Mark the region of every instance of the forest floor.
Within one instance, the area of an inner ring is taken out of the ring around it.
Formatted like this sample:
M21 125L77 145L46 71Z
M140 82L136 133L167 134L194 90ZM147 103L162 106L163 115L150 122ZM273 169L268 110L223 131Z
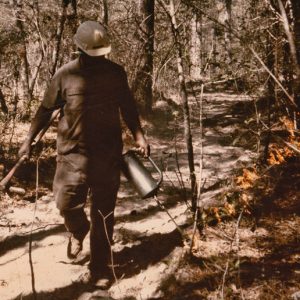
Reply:
M225 93L206 93L203 98L203 143L201 143L199 125L199 103L192 100L191 114L197 175L200 171L201 151L203 156L200 205L205 208L203 230L195 232L192 247L185 241L166 212L159 207L154 199L141 200L123 176L117 202L113 254L116 281L108 291L103 291L81 284L78 280L80 274L86 270L89 257L89 238L85 239L83 253L76 261L71 261L65 256L68 236L54 203L51 187L55 166L55 129L51 129L45 138L44 149L37 163L36 157L21 168L12 183L26 189L26 195L2 193L0 203L0 299L67 299L71 300L104 299L283 299L300 299L300 159L293 157L257 170L256 138L247 128L252 101L248 96ZM164 178L158 197L183 231L191 238L194 232L192 216L183 190L189 187L188 164L182 133L182 118L177 105L159 101L150 122L143 122L152 147L152 157L163 170ZM17 144L23 138L28 126L16 125L13 143ZM11 160L0 161L9 169L12 165ZM37 184L36 173L39 179Z

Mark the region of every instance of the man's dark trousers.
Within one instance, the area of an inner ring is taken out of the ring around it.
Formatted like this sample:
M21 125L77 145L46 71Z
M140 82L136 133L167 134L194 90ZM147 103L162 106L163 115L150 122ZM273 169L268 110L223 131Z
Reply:
M53 185L54 195L56 200L57 206L65 220L65 226L75 237L87 231L90 225L90 263L89 267L91 271L100 272L108 267L111 261L110 252L110 247L112 240L114 221L114 211L117 193L120 182L120 158L107 153L106 157L101 156L95 157L89 157L83 154L77 153L72 153L65 155L59 155L57 159L57 167ZM84 211L84 208L89 190L91 197L91 208L90 213L91 227Z

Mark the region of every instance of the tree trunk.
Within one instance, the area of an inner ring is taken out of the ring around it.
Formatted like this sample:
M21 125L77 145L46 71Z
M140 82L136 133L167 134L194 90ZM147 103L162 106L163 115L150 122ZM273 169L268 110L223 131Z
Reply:
M108 17L109 19L108 15L109 17L108 8L108 1L106 0L102 0L103 4L102 15L101 13L102 17L101 15L102 18L101 18L104 25L106 28L108 25Z
M67 9L66 16L69 23L70 28L73 35L76 33L78 25L77 5L77 0L65 0L65 4L67 7Z
M293 30L295 39L296 55L298 69L300 69L300 4L299 0L291 0L293 13L294 23L293 22L294 27ZM300 110L300 75L298 74L297 82L295 88L295 98L298 109L299 112ZM298 123L299 123L299 119L300 117L298 115ZM298 126L299 127L300 123Z
M1 88L0 91L0 102L2 113L3 111L6 115L8 113L8 109L6 103L5 98L3 94Z
M291 66L290 67L292 75L291 78L291 82L294 99L297 109L293 111L293 116L295 127L297 130L299 119L299 115L297 119L297 113L299 114L300 103L299 97L300 99L300 67L297 50L296 44L295 35L298 34L295 30L300 29L294 24L297 24L299 20L295 19L293 21L295 29L291 31L290 21L283 3L282 0L278 0L278 4L281 16L282 22L288 42L289 49L290 55ZM292 12L294 17L299 17L299 2L298 4L294 1L292 8Z
M30 90L30 74L29 65L27 55L26 35L23 24L22 7L22 1L20 0L13 0L14 12L16 20L16 25L21 43L21 47L20 58L21 56L23 62L24 68L22 73L23 81L24 98L28 98L28 102L32 100L32 94Z
M55 44L52 57L52 67L50 72L52 77L56 71L58 63L59 56L61 44L62 34L63 36L64 27L66 20L66 16L67 12L66 10L69 3L69 1L67 0L62 0L61 2L61 6L60 17L58 23L58 25L56 35Z
M32 95L35 87L36 81L38 77L40 69L41 68L44 57L44 53L42 52L41 51L41 55L39 61L39 62L34 71L31 78L30 83L29 90L30 88L30 92ZM30 101L28 105L29 107L30 105Z
M142 46L142 50L140 66L133 83L132 88L136 98L139 103L144 103L146 115L152 112L153 96L152 85L153 87L153 64L154 42L154 0L142 0L141 3L140 8L141 24L139 24L140 28L140 39L143 44Z
M226 12L226 17L225 22L228 26L228 30L225 30L224 37L225 41L225 45L227 53L227 58L228 56L229 63L231 63L232 57L231 45L232 39L231 26L232 28L232 0L225 0Z
M201 34L200 23L196 15L194 15L191 20L190 23L191 38L190 43L191 41L190 52L190 74L191 80L196 81L201 79L201 68L202 64L201 57L201 46L202 48L201 41Z
M216 25L213 25L211 31L211 48L209 56L207 60L207 61L209 65L209 78L212 78L215 72L217 61L217 38L216 29Z
M184 134L186 146L187 148L189 169L191 183L192 199L192 210L195 212L197 209L197 191L195 170L194 161L194 155L192 139L190 120L189 106L188 101L188 96L186 86L186 81L185 76L183 70L183 60L182 45L181 45L175 13L174 3L173 0L170 0L169 5L169 12L166 6L161 2L161 4L169 15L171 21L172 31L176 49L177 57L177 66L179 82L179 86L184 118Z
M273 44L273 40L268 35L267 52L267 54L268 52L266 64L269 70L278 78L278 74L276 65L277 63L277 42L276 40ZM276 96L276 85L273 79L269 77L267 83L268 90L267 99L267 124L268 128L271 128L271 122L272 108L275 102ZM264 149L264 155L263 159L264 163L267 163L267 161L269 154L269 147L271 139L271 129L269 129L266 137ZM274 30L278 29L278 27L276 23Z

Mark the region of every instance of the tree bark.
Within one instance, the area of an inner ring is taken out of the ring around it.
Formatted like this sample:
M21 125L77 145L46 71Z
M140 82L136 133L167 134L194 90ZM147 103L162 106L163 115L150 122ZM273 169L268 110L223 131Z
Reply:
M78 25L77 5L77 0L65 0L65 4L67 8L66 15L68 21L72 31L73 35L76 33Z
M133 91L138 102L144 103L145 110L146 114L152 113L153 97L153 93L152 89L153 83L153 64L154 42L154 8L155 0L141 0L140 11L141 22L140 27L140 39L143 44L142 46L142 50L140 67L135 77L132 87Z
M190 117L188 99L188 95L186 85L186 81L183 69L183 59L182 46L180 40L175 12L175 9L173 0L169 0L169 11L162 1L158 1L164 8L170 17L173 36L175 44L177 56L177 65L179 84L180 93L184 119L184 135L188 156L188 162L190 175L192 196L192 210L195 212L197 209L197 191L195 170L194 159L194 155L192 137L191 130Z
M229 60L229 63L231 63L232 57L231 45L232 41L232 35L231 31L232 23L232 0L225 0L226 12L226 16L225 23L228 27L228 30L225 30L224 37L225 41L225 45L227 53L227 56Z
M291 73L291 79L290 77L291 82L293 95L296 106L296 111L293 111L294 124L296 129L299 127L299 115L297 116L300 112L300 63L298 55L299 53L296 45L300 45L296 42L295 35L298 34L295 30L299 30L299 20L295 18L299 16L299 10L300 8L299 1L295 1L291 2L293 6L292 7L292 11L294 19L294 27L291 31L290 21L287 15L287 13L282 0L277 0L281 16L281 20L283 25L288 42L290 57L291 67L290 65Z
M215 72L217 61L217 44L218 40L217 39L216 29L216 25L215 23L212 27L211 32L211 52L208 57L207 62L209 65L209 78L212 78Z
M190 65L191 63L190 71L190 75L191 79L196 81L201 79L201 65L202 67L201 55L202 51L201 46L202 48L201 41L201 31L200 27L201 25L196 15L195 15L191 18L190 25L191 37L190 42L191 40L190 53Z
M269 70L278 78L278 74L276 66L277 62L277 39L273 44L273 40L268 35L267 51L268 52L266 64ZM272 108L275 102L276 96L276 86L274 81L272 78L268 78L267 85L268 90L267 99L267 124L268 128L271 128L271 122ZM263 159L264 163L267 163L267 161L269 153L269 147L271 139L271 130L268 130L266 137L264 148L264 155ZM276 23L274 30L278 29L278 27Z
M293 23L294 27L293 29L295 41L296 60L297 60L298 69L300 69L300 4L299 0L291 0L292 5L292 9L294 21ZM298 74L297 82L295 88L295 101L297 105L298 109L298 113L300 110L300 75ZM298 115L298 124L300 117ZM300 123L298 126L299 127Z
M22 59L24 67L22 76L24 80L23 83L24 94L24 98L28 98L29 101L33 100L32 99L32 94L30 90L30 70L27 55L26 35L25 30L23 24L23 14L22 16L23 9L22 4L22 0L13 0L14 12L16 20L16 25L20 39L21 43L21 49L20 56Z
M5 98L3 94L1 88L0 91L0 102L2 113L3 111L6 115L8 113L8 109L6 103Z
M106 27L108 26L109 18L108 5L108 1L106 0L102 0L103 3L102 18L104 26Z
M59 56L61 44L62 34L63 36L64 27L66 20L67 11L66 10L70 0L62 0L61 3L61 8L59 21L56 33L56 36L54 49L52 57L52 67L50 72L51 74L52 77L56 71L58 63Z

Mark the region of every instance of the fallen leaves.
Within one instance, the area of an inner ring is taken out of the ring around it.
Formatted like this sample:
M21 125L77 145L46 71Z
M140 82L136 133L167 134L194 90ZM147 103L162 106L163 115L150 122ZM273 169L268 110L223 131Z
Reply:
M269 152L269 157L267 160L268 164L271 165L278 165L284 163L289 156L290 158L293 154L293 151L287 147L280 148L278 144L271 144Z
M236 183L238 187L243 189L245 190L251 188L255 182L259 177L255 169L243 169L243 173L242 175L237 177L236 179Z

